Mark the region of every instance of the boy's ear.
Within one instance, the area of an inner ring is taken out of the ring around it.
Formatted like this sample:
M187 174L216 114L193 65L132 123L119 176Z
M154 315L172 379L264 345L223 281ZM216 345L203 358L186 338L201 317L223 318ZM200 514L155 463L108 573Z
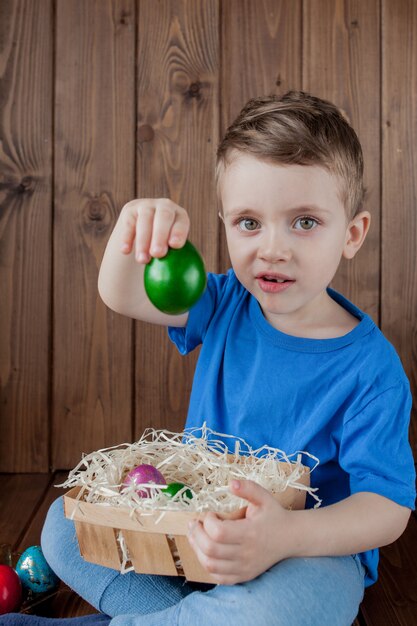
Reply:
M347 259L352 259L361 247L365 239L369 229L371 220L371 214L367 211L362 211L355 216L350 222L347 228L345 246L344 245L343 256Z
M221 222L224 222L224 218L220 210L218 213L219 218L223 221Z

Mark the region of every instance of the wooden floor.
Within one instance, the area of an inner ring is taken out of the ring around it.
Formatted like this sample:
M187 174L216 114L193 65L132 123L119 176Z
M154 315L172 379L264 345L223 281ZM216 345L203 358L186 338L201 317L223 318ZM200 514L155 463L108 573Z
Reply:
M417 626L417 518L413 512L406 531L399 541L381 550L380 573L380 580L366 591L365 598L354 626ZM16 555L30 546L39 545L41 529L48 509L53 500L64 493L64 489L53 487L65 480L68 472L58 472L54 474L0 474L0 544L10 544ZM62 584L56 593L28 610L36 614L54 617L74 617L97 612L91 606Z

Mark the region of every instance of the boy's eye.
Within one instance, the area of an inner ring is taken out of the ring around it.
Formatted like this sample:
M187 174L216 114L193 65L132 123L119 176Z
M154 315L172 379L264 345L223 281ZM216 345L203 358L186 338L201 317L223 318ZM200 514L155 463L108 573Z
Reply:
M246 231L252 231L256 230L259 225L259 223L257 220L249 218L243 218L238 221L238 225L241 230Z
M318 225L318 221L314 218L306 216L297 219L295 223L295 228L299 230L304 230L306 231L311 230L317 226Z

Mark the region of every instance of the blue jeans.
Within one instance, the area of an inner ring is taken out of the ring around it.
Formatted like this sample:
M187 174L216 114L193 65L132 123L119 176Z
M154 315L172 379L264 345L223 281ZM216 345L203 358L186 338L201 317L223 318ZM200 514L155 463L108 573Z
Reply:
M50 508L43 528L41 541L44 554L51 567L64 582L98 610L112 617L110 626L210 626L228 623L232 625L247 626L350 626L357 615L364 591L364 569L357 556L301 558L293 558L282 561L251 581L231 586L190 583L179 577L143 575L130 572L126 574L84 561L80 555L73 522L64 517L62 499L58 498Z

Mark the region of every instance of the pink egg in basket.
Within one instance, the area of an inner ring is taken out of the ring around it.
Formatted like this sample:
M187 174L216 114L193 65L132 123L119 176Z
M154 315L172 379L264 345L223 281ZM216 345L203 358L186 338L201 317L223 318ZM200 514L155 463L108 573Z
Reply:
M158 469L149 464L141 464L130 471L127 475L124 481L124 486L129 486L132 482L138 485L140 484L147 483L157 485L165 485L166 481L164 477ZM140 498L148 498L151 494L150 489L144 488L140 488L136 490Z

